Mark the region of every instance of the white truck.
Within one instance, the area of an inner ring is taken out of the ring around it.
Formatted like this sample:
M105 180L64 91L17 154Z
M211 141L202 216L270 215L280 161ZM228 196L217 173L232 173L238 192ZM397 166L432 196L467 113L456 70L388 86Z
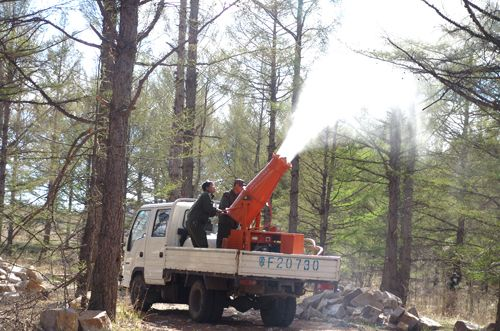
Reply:
M121 284L129 289L130 297L135 309L146 311L155 303L163 302L188 304L191 318L198 322L219 322L225 307L232 306L243 312L252 308L260 310L262 321L267 326L288 326L294 319L296 307L296 298L304 293L304 285L307 281L334 285L339 279L340 257L299 254L289 254L270 252L215 248L215 230L208 229L209 248L193 248L189 239L183 240L187 233L185 225L187 213L195 199L179 199L174 202L144 205L137 212L125 244Z

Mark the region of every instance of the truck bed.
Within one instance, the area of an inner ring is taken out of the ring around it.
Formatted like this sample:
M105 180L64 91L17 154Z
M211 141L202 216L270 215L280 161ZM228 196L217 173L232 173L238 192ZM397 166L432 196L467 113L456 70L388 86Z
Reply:
M274 253L254 251L240 251L239 255L238 274L242 276L249 276L296 279L312 281L339 281L340 257L336 256L322 256Z
M192 272L201 272L234 276L294 279L309 281L339 281L340 263L340 256L321 256L275 253L256 251L241 251L230 249L167 247L165 251L164 269Z
M188 247L167 247L165 250L165 268L171 270L198 272L202 272L218 274L237 275L237 270L238 250L232 249L197 248Z

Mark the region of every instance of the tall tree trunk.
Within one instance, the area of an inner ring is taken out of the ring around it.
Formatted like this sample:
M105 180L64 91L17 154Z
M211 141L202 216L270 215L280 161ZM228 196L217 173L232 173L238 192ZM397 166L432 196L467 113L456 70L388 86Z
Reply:
M269 116L269 143L267 147L267 161L271 160L272 156L276 149L276 119L278 107L277 100L278 87L277 76L277 38L278 40L277 31L277 6L275 2L272 9L274 18L273 23L273 27L270 66L269 99L270 103ZM271 225L271 212L273 195L272 194L269 200L269 205L264 208L263 224L266 229Z
M335 124L334 129L327 129L325 132L325 140L323 166L322 184L320 198L321 198L320 205L320 244L323 248L326 253L327 248L328 220L331 207L331 196L334 186L334 181L337 145L337 134L338 124ZM331 147L329 143L330 135L330 131L333 134Z
M55 187L55 182L59 169L59 161L60 147L58 142L60 137L59 134L59 129L60 115L56 108L52 109L53 115L51 125L49 165L49 170L48 195L53 190L57 195L58 188ZM43 243L44 241L44 246L41 251L40 258L43 256L49 247L52 227L56 227L57 232L57 224L56 220L58 208L57 202L59 197L56 195L53 198L53 203L48 205L49 209L50 217L47 217L45 221ZM61 56L57 57L57 61L54 76L55 74L55 82L58 87L63 85L65 79L63 73L64 58L66 57L64 49L59 50L62 52ZM60 88L56 88L55 94L56 100L60 100L62 92Z
M327 128L325 131L325 136L323 148L323 167L321 176L320 199L320 206L319 210L320 224L320 234L319 232L320 243L319 241L320 246L325 247L326 245L326 239L328 227L328 215L326 211L326 204L329 199L327 196L327 188L328 176L329 172L328 170L330 149L329 140L329 136L330 132Z
M139 0L121 0L119 31L116 48L115 66L112 75L112 96L110 104L108 140L107 145L106 174L104 180L103 205L103 218L98 240L100 250L106 254L97 254L93 276L92 293L89 304L89 309L100 310L105 310L113 321L116 316L116 308L118 285L117 281L120 270L124 219L125 186L123 185L126 179L126 144L128 136L128 121L130 113L134 63L136 59L137 48L138 26L138 14Z
M295 111L297 106L298 97L301 85L301 57L302 47L303 21L303 0L298 0L297 5L297 12L296 23L297 29L295 37L293 72L292 111ZM289 224L288 223L289 232L297 232L299 222L298 211L299 190L300 172L300 158L298 154L291 162L292 166L291 172L290 197L290 201Z
M199 137L197 146L196 161L197 168L196 175L194 179L194 187L199 187L201 180L202 156L203 148L202 150L204 132L206 127L207 121L209 115L208 102L209 82L205 86L203 113L200 118L199 133Z
M17 191L16 187L17 183L17 178L19 167L19 163L18 156L14 155L12 162L12 175L10 193L10 206L15 209L16 207L16 197ZM9 219L7 231L6 253L10 256L12 252L12 248L14 237L14 221L11 219Z
M496 318L495 327L495 331L500 331L500 281L499 279L497 286L497 303Z
M385 290L401 297L399 282L398 271L398 261L397 257L398 247L398 216L400 196L400 161L401 139L401 122L399 110L395 110L391 113L390 120L390 144L389 165L386 174L388 178L389 209L388 214L388 225L386 237L385 257L382 277L381 290Z
M58 129L59 113L55 110L53 110L53 114L51 126L51 136L48 173L49 180L48 185L48 192L51 192L54 188L54 182L58 169L58 163L59 149L57 145L58 137L57 133ZM55 224L55 214L57 210L57 197L54 197L54 203L48 206L51 208L49 209L50 217L46 217L44 228L44 232L43 241L44 245L40 253L40 260L48 250L50 243L50 238L52 229L52 225ZM58 82L60 81L58 78Z
M456 291L458 284L462 278L462 263L460 255L458 251L462 248L465 243L465 237L466 233L465 226L466 217L460 213L459 214L457 224L455 247L456 245L454 254L451 258L452 272L449 283L450 284L445 303L445 312L451 316L456 314L457 310L457 295ZM468 179L470 175L469 155L470 151L469 143L470 121L470 105L467 101L464 107L463 106L464 112L463 117L462 130L460 138L461 142L461 149L458 156L457 183L458 181L459 190L456 195L457 201L466 207L465 195L468 190ZM452 281L454 277L457 281Z
M91 281L96 255L96 240L100 231L103 217L102 204L102 196L104 189L104 182L106 171L106 142L108 134L108 119L109 109L104 104L109 102L111 98L112 86L111 82L114 63L113 44L113 36L116 30L117 14L117 10L112 1L104 0L103 25L102 31L103 37L100 52L100 66L98 74L98 78L99 85L97 89L98 96L96 105L95 122L94 127L96 131L94 138L91 158L90 162L91 166L88 197L86 205L87 217L83 236L82 236L79 254L79 261L83 268L77 278L77 289L74 296L82 296L81 304L84 309L87 304L87 291L91 290Z
M417 154L416 137L416 123L415 110L412 108L409 116L407 125L408 147L405 169L405 174L403 180L403 195L401 213L401 236L402 242L399 254L399 278L400 276L402 290L401 297L403 304L406 305L409 292L409 288L411 269L412 237L413 196L414 190L414 177Z
M468 102L464 108L464 113L462 133L461 135L462 147L459 157L459 162L458 181L460 184L460 189L458 193L458 201L465 204L465 196L468 189L467 180L470 174L469 163L469 141L470 119L469 103ZM465 244L465 216L460 215L459 217L456 235L456 244L458 250ZM462 271L461 260L459 256L454 257L453 266L453 271L462 276Z
M138 206L139 205L143 203L143 175L142 171L138 171L137 178L137 186L136 192Z
M178 43L177 56L177 66L175 82L174 117L172 123L172 131L174 136L170 147L168 165L169 176L170 180L175 186L169 196L169 200L172 201L182 196L181 192L182 180L182 161L183 131L184 127L183 114L185 102L185 49L187 9L187 0L180 0L179 17Z
M10 186L10 204L15 210L16 206L17 182L17 178L19 169L19 158L18 153L14 153L11 164L12 170L11 169ZM14 222L12 218L10 218L8 224L7 235L6 252L9 256L12 252L12 248L14 237ZM19 139L19 127L21 122L22 114L22 110L18 107L16 110L16 118L13 124L13 129L15 141Z
M271 56L270 60L270 64L269 99L270 104L269 117L269 133L267 151L267 161L271 161L272 156L276 149L276 117L278 108L277 101L278 86L277 77L277 38L278 40L277 31L277 19L274 19L273 21L272 44L270 52ZM273 7L273 14L275 18L277 15L276 3Z
M1 103L0 126L1 130L0 155L0 245L2 240L5 202L6 170L8 159L8 135L10 122L11 106L11 101L4 101ZM0 79L2 79L4 85L12 84L14 79L14 71L5 63L6 68L3 71L4 64L0 62Z
M256 145L254 162L253 167L254 165L254 169L260 169L260 157L262 142L262 135L264 123L264 114L265 110L264 99L261 99L260 110L259 115L258 126L258 130L256 140Z
M198 15L199 0L190 0L189 22L188 43L188 48L186 72L186 129L184 132L184 137L182 167L182 196L187 197L193 197L194 193L193 186L193 177L194 169L193 148L195 129L196 105L197 73L196 70L196 62L198 59Z

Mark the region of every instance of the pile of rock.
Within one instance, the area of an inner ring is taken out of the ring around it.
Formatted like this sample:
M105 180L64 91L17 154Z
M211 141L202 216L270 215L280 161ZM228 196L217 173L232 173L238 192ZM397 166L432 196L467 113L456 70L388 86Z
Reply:
M23 297L38 295L44 299L48 298L47 285L44 285L44 276L33 267L24 267L4 261L0 256L0 311L2 311L2 305L15 309L12 303L16 302L20 303L23 302ZM79 299L76 299L69 303L70 308L60 308L48 309L41 312L37 330L46 331L60 330L69 331L76 331L80 330L87 331L107 331L112 330L112 325L110 320L105 311L79 311Z
M34 295L41 294L45 296L47 295L46 285L43 284L44 280L43 275L32 267L27 268L3 261L0 256L0 304L8 304L24 295Z
M351 322L357 322L368 323L387 326L394 329L403 331L416 330L423 328L434 330L441 328L440 324L426 317L419 317L418 313L414 307L408 311L402 307L402 300L390 292L384 291L357 288L350 290L345 290L341 292L332 291L328 290L304 299L302 303L298 305L296 314L298 318L310 320L328 321L339 320L339 319Z
M454 331L495 331L496 329L496 325L495 323L491 323L484 327L482 327L479 325L469 321L459 320L454 324Z
M79 312L71 308L63 308L59 309L51 309L43 311L40 316L40 322L38 328L41 331L54 331L58 330L71 331L112 331L112 326L111 322L105 311L98 311L90 310Z

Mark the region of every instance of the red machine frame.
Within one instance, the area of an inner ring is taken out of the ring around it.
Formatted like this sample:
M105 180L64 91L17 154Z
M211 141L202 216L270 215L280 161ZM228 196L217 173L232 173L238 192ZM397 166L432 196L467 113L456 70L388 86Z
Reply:
M228 215L240 224L240 229L236 230L231 230L229 237L224 239L222 247L243 250L259 250L277 252L292 254L304 254L304 238L303 234L283 232L277 231L277 227L271 226L265 229L260 225L260 217L261 211L269 200L274 190L282 177L291 167L284 157L274 154L270 161L248 184L233 203L226 211Z

